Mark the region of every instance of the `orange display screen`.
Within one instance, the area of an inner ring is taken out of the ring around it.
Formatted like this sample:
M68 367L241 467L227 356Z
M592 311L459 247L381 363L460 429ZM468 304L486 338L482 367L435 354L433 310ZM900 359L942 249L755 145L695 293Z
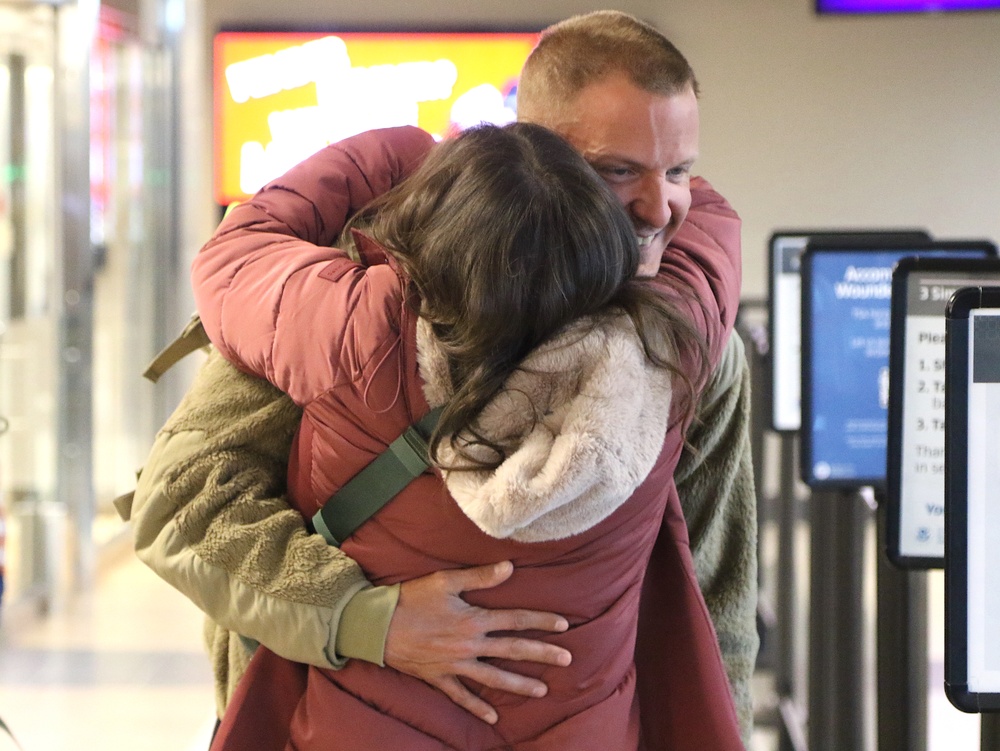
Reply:
M216 35L214 45L215 200L222 205L241 200L325 145L371 128L410 124L419 126L439 138L480 122L504 123L513 119L517 75L538 39L538 33L497 33L415 32L379 33L224 32Z

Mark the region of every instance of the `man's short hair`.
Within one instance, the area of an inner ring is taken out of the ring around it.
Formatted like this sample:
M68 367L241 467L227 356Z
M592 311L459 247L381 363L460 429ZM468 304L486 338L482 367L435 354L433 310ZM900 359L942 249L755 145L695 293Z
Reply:
M571 17L547 28L524 65L518 86L517 105L520 118L540 122L549 118L543 114L569 104L584 87L616 74L623 74L638 88L661 95L674 96L691 86L697 95L698 85L690 64L674 45L658 30L633 16L617 11L604 10Z

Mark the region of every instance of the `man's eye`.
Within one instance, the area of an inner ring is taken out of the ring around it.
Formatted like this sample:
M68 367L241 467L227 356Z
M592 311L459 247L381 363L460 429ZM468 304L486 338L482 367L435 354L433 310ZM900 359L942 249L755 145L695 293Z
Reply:
M688 178L690 175L691 168L687 166L678 166L667 171L666 175L669 180L676 182Z
M598 172L601 176L610 181L620 181L625 180L633 176L633 170L627 167L613 166L603 166L598 168Z

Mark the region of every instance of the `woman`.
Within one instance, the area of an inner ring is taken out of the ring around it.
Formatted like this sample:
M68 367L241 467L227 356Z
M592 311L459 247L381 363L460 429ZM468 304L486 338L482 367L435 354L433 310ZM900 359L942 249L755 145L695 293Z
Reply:
M256 654L227 712L214 748L462 748L639 748L633 647L644 568L666 507L676 516L672 477L695 394L706 372L703 339L721 335L708 277L730 273L737 258L688 260L696 287L658 288L633 280L639 257L632 225L611 192L567 143L538 126L519 124L502 128L484 126L437 147L425 163L361 214L367 232L354 234L360 262L329 246L347 218L384 186L369 182L373 175L402 176L424 137L411 129L353 139L308 160L232 213L194 262L195 295L208 333L223 354L243 369L266 377L305 409L289 469L289 496L306 517L431 407L444 407L430 449L440 473L422 475L342 545L374 583L401 581L444 568L515 560L515 573L506 585L466 596L486 607L524 606L566 613L571 627L565 634L543 636L572 651L572 666L536 669L550 689L544 702L474 687L500 710L494 726L478 722L419 679L358 661L336 672L290 663L263 649ZM679 722L675 748L740 748L732 706L714 708L708 687L722 671L717 649L703 648L704 639L675 650L677 687L705 706L702 734ZM683 590L694 578L679 576L677 637L683 642L693 617L712 634L702 600Z

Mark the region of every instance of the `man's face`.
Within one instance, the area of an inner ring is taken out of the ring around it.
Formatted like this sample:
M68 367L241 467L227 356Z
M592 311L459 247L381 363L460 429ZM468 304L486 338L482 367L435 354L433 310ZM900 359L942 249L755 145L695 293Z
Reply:
M699 149L699 116L697 99L692 88L673 96L657 95L636 87L622 75L614 75L583 88L572 103L549 122L539 122L564 136L605 179L623 203L634 223L641 253L639 277L656 275L663 251L686 217L691 204L690 183L691 171Z

